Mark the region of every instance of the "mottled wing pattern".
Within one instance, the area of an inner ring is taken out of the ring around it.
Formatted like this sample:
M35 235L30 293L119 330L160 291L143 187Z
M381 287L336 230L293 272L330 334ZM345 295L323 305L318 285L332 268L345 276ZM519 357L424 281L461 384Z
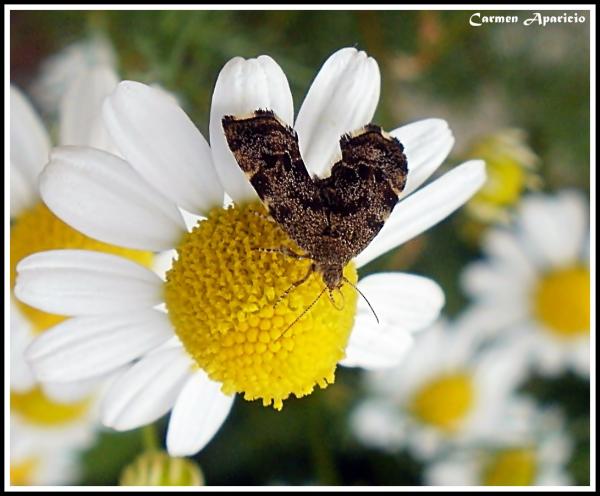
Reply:
M333 165L330 177L311 179L302 160L295 131L280 120L272 112L259 110L248 117L225 116L222 122L228 144L240 167L246 174L252 185L274 219L299 246L321 265L343 266L362 251L383 227L405 185L408 170L403 148L399 141L383 132L378 126L369 125L356 132L342 137L340 143L342 158Z
M377 126L369 125L354 133L342 137L340 141L342 157L332 168L330 177L315 181L319 187L324 207L328 214L328 229L327 236L337 241L337 256L343 264L358 255L371 241L381 229L397 202L399 194L404 188L408 171L407 163L402 144L396 139L386 134Z
M296 133L270 111L260 110L247 117L226 116L221 120L229 147L238 163L273 218L300 247L310 253L314 242L325 229L327 220L322 205L318 189L308 173L301 157Z

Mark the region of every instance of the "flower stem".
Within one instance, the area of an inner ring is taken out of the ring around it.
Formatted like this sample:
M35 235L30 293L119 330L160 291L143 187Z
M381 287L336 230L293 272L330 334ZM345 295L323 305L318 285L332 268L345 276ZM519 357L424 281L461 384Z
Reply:
M160 448L158 440L157 435L156 429L154 424L148 424L142 428L142 436L144 448L148 451L158 451Z

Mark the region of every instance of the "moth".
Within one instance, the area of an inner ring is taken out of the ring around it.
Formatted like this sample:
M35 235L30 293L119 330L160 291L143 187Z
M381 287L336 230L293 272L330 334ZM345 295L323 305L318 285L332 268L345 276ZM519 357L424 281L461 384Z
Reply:
M320 274L329 292L340 288L344 282L351 283L343 275L343 268L365 248L379 232L392 211L406 183L408 167L403 145L376 125L370 124L340 138L341 157L332 167L328 177L311 177L302 159L296 132L270 110L257 110L248 116L238 117L230 115L223 117L222 124L227 142L239 166L246 175L271 217L306 254L286 253L297 258L309 258L312 262L309 272L303 280L296 283L294 287L305 281L313 271Z

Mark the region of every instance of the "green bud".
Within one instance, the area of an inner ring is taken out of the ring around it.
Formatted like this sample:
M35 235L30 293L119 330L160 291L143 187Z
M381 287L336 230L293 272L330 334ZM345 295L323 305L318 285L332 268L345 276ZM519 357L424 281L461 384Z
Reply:
M178 458L170 457L165 451L148 451L140 455L129 465L121 472L120 483L121 486L197 486L204 485L204 478L200 467L192 460L185 458Z

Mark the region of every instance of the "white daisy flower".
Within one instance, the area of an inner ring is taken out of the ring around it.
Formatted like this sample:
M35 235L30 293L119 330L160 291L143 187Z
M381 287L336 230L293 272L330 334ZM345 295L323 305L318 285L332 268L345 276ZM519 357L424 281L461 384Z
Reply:
M464 289L475 301L472 318L479 319L479 328L490 333L497 333L507 339L521 339L528 344L532 362L542 374L555 375L569 368L584 377L589 377L590 365L590 280L589 257L589 226L587 202L581 194L572 190L565 190L554 195L533 194L522 200L514 227L490 230L483 241L483 251L488 259L473 263L465 269L462 279Z
M397 273L371 275L357 284L377 310L382 325L377 326L369 309L349 284L341 289L344 304L337 308L325 298L314 301L324 284L316 273L275 305L277 298L306 274L310 261L268 253L255 248L287 247L298 250L278 226L265 217L265 210L228 148L221 125L222 116L246 114L257 109L270 109L290 125L294 124L292 98L285 74L272 58L265 56L252 59L233 58L220 72L213 95L210 126L211 148L179 106L152 88L136 82L122 82L105 103L104 114L107 126L124 159L85 147L56 148L41 180L42 197L59 218L92 237L131 248L161 250L175 247L178 253L164 283L148 270L116 256L82 251L56 251L34 255L19 265L18 297L30 305L75 316L39 338L27 351L38 378L63 382L90 378L139 359L111 388L103 405L103 423L118 430L130 429L151 422L172 409L166 443L171 456L195 454L208 442L227 416L236 392L279 409L290 395L300 397L333 382L336 365L375 367L397 363L411 343L411 333L429 324L438 314L444 299L439 286L424 277ZM410 171L402 199L375 240L343 271L347 279L356 284L357 268L434 225L466 201L485 181L484 163L476 161L462 165L420 191L414 192L445 159L454 141L445 121L429 119L391 131L405 145ZM324 174L336 153L340 136L371 121L378 100L380 79L376 61L349 47L330 56L313 83L294 123L308 169ZM178 206L202 217L188 233ZM152 308L164 301L166 313ZM234 202L224 208L224 193Z
M366 377L366 385L372 396L359 404L351 416L350 425L355 436L364 444L392 452L405 448L418 458L427 460L449 446L471 442L475 439L493 439L504 434L496 429L499 422L512 415L511 410L518 399L513 392L525 377L523 349L512 346L483 347L479 334L463 319L452 325L441 322L418 334L413 346L400 365L392 369L370 372Z
M463 449L451 451L429 465L425 472L424 477L427 484L437 486L565 486L573 483L566 469L572 452L573 444L566 432L562 415L555 409L542 408L530 402L523 402L519 427L498 424L498 429L510 429L513 434L513 438L497 444L473 446Z
M51 147L49 136L36 112L17 87L11 86L11 98L10 115L11 120L10 177L11 194L10 199L11 219L10 240L11 288L15 283L16 265L25 257L35 252L60 248L82 248L117 253L149 265L152 260L152 253L112 246L87 237L76 231L57 218L42 202L39 193L39 175L48 161ZM110 68L99 66L81 73L68 88L61 104L59 143L65 145L87 145L109 150L114 149L101 118L101 105L105 97L113 91L118 81L116 74ZM61 315L45 313L20 302L15 302L11 306L11 388L16 391L23 392L35 386L35 381L22 354L27 345L35 336L64 319ZM71 392L76 393L75 388L55 387L50 386L45 393L58 393L57 400L67 400Z
M62 403L51 400L44 392L41 387L37 386L25 392L10 391L10 469L11 485L60 485L75 482L80 472L78 457L79 452L91 446L94 440L94 429L98 423L98 405L95 396L89 396L81 400Z
M98 425L98 410L93 408L98 380L63 383L47 382L37 383L24 356L24 351L34 338L66 317L44 312L11 298L10 313L10 401L11 434L10 445L11 477L26 484L57 484L73 481L78 467L75 451L88 445ZM10 162L11 208L10 250L11 289L15 284L16 264L34 252L57 248L82 248L118 253L149 265L153 254L108 245L89 238L76 231L54 216L41 201L38 184L39 174L49 159L50 141L48 134L36 112L23 94L15 87L11 87L10 115L11 123ZM68 87L60 106L59 143L67 145L87 145L114 150L101 118L101 102L115 87L118 81L116 74L108 67L98 66L82 72Z
M72 82L88 70L100 67L107 67L114 71L116 67L116 57L114 49L108 39L99 35L86 39L78 41L67 46L57 53L48 58L43 62L38 76L29 89L35 102L45 114L53 114L59 110L65 92Z

